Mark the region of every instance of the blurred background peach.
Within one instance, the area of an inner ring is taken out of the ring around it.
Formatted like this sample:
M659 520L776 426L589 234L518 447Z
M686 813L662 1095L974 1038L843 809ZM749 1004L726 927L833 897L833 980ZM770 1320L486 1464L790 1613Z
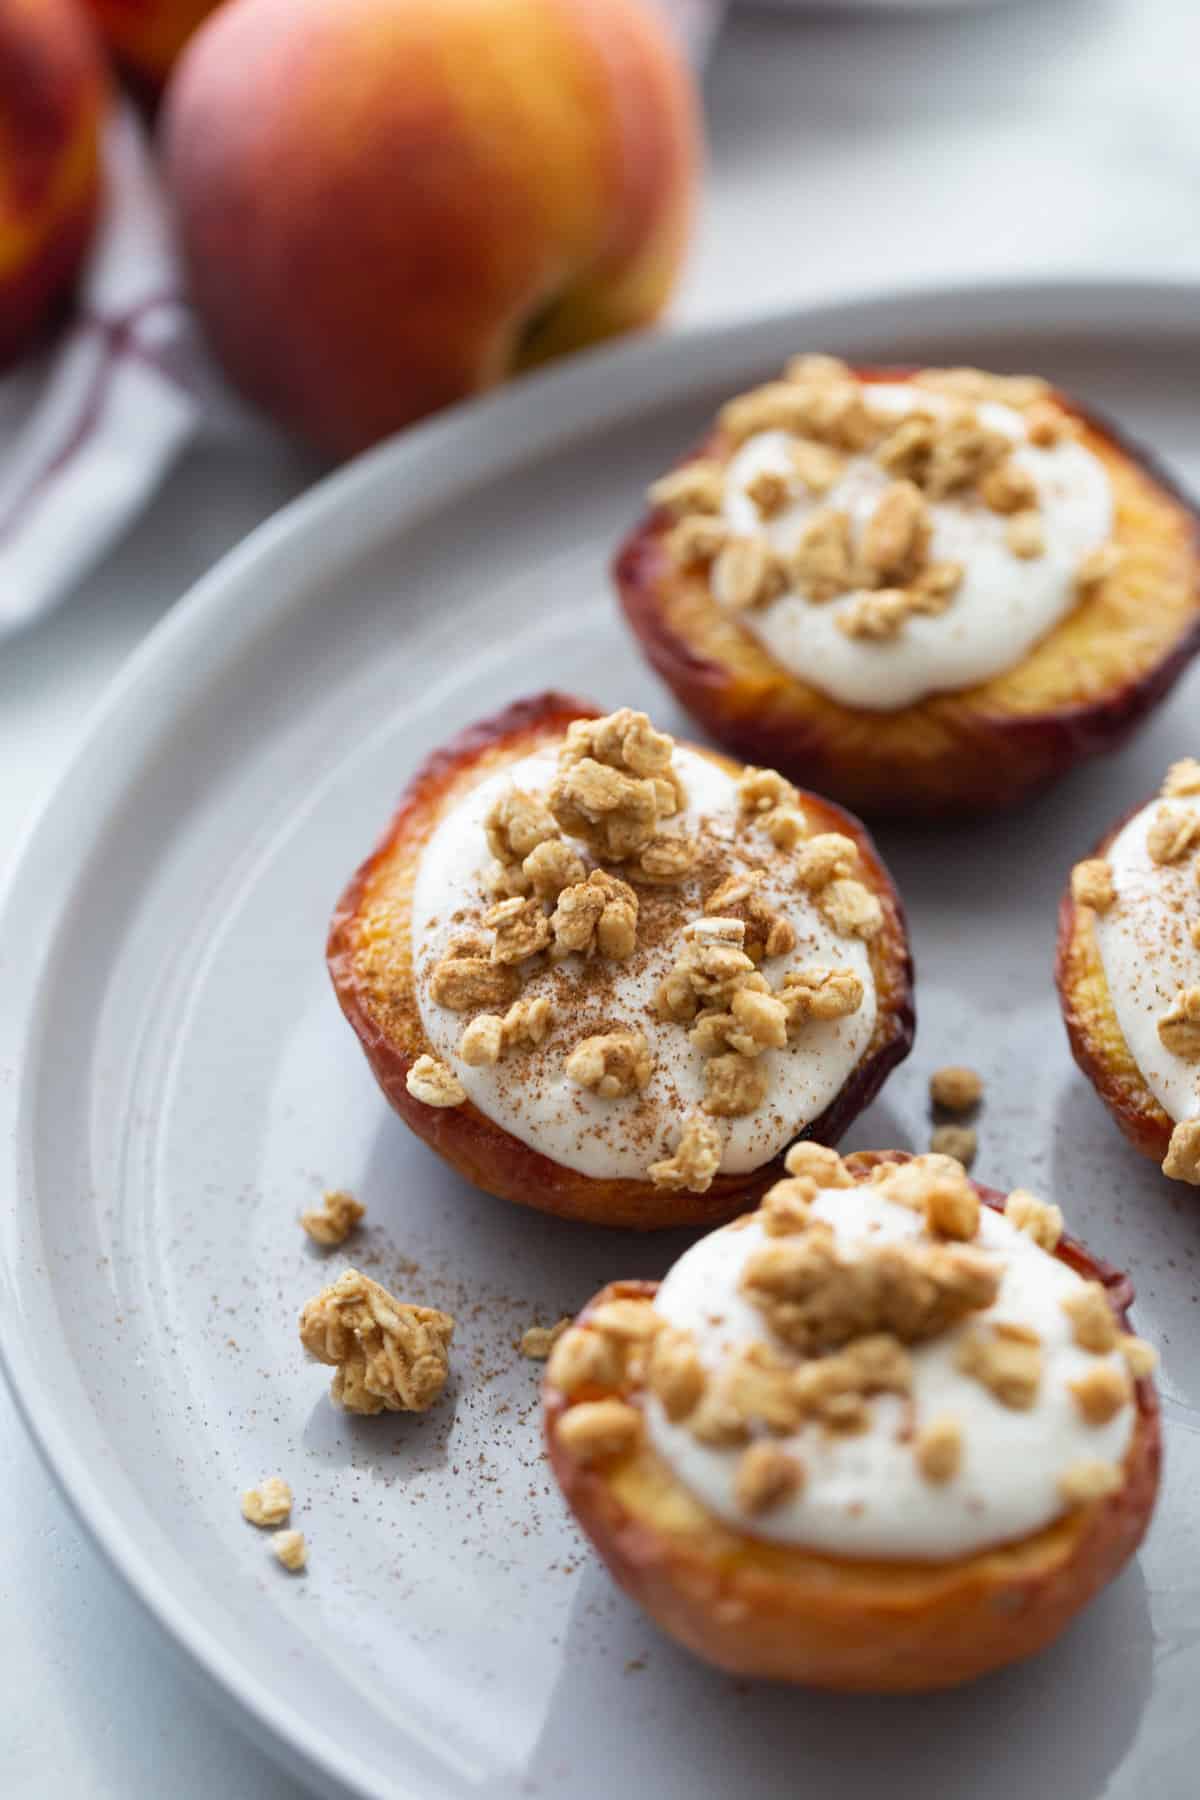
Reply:
M188 290L219 360L239 389L289 430L335 454L348 454L425 414L540 361L654 320L671 297L686 246L698 166L699 110L683 55L655 13L636 0L327 0L228 0L191 41L168 88L163 122L164 174L176 211Z
M0 368L25 349L62 305L79 272L95 223L100 187L100 132L108 82L101 51L89 21L73 0L0 0Z

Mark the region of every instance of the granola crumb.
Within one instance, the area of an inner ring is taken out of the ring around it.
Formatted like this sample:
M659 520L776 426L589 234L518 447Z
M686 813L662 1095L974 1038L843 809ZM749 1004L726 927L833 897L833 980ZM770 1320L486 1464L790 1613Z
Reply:
M492 962L507 965L518 964L546 949L551 940L550 922L537 898L513 896L498 901L484 915L483 924L495 932L490 954Z
M638 1445L642 1431L642 1415L636 1408L616 1399L578 1403L562 1414L557 1423L556 1436L563 1448L585 1467L612 1461L628 1454Z
M988 1328L974 1327L964 1336L957 1353L956 1364L961 1371L979 1381L1002 1405L1017 1410L1028 1410L1035 1402L1041 1377L1042 1362L1040 1338L1031 1328L996 1321Z
M331 1390L333 1400L349 1411L372 1416L382 1411L425 1411L439 1398L448 1376L448 1353L455 1321L440 1310L401 1302L372 1279L351 1268L307 1303L301 1314L299 1328L302 1345L318 1360L336 1368Z
M1179 989L1169 1008L1158 1017L1157 1034L1164 1047L1172 1054L1187 1062L1200 1062L1200 985Z
M824 353L806 352L792 357L785 366L784 376L787 381L807 384L826 383L843 383L852 378L852 372L849 366L843 359Z
M305 1569L307 1562L307 1547L304 1534L297 1530L285 1530L275 1534L270 1542L273 1555L288 1572L297 1573Z
M1164 798L1183 797L1200 795L1200 760L1188 757L1174 763L1169 768L1161 791Z
M293 1502L292 1492L287 1482L278 1476L271 1476L243 1493L241 1504L242 1516L256 1527L272 1527L285 1521L289 1515Z
M1103 858L1092 858L1079 862L1073 869L1071 879L1071 894L1076 903L1086 905L1100 913L1107 911L1115 899L1115 891L1110 864Z
M493 1066L500 1060L503 1044L503 1020L499 1014L483 1013L472 1019L464 1029L459 1041L458 1052L464 1063L471 1067Z
M777 771L746 765L738 781L739 800L742 811L755 815L768 814L781 805L794 806L799 798L798 790Z
M769 1442L759 1442L748 1447L739 1459L735 1480L735 1500L740 1507L753 1516L778 1508L796 1495L804 1484L804 1469L799 1460Z
M424 1054L416 1059L406 1074L406 1087L409 1094L422 1103L436 1108L446 1108L461 1105L467 1098L465 1089L445 1063L430 1055Z
M960 1065L947 1065L934 1071L930 1079L930 1095L933 1105L955 1113L966 1113L978 1106L982 1098L984 1084L981 1076L972 1068Z
M1109 1422L1131 1399L1130 1377L1124 1368L1118 1368L1107 1362L1099 1362L1067 1385L1082 1416L1087 1423L1098 1426Z
M640 1031L617 1031L611 1033L583 1038L566 1059L566 1072L569 1079L603 1099L623 1098L644 1089L653 1075L654 1061L646 1039Z
M898 587L883 589L862 595L840 610L836 620L837 629L848 637L869 642L887 642L898 636L909 616L911 609L907 590Z
M793 547L789 561L790 575L800 593L814 603L824 603L852 588L853 559L850 518L844 510L825 506L818 509L808 518Z
M836 931L844 935L855 935L867 940L877 935L882 928L884 918L882 904L877 895L855 878L833 880L821 891L818 901L819 908Z
M942 1123L931 1132L930 1147L933 1152L951 1157L965 1168L971 1167L977 1155L978 1139L976 1130L969 1126Z
M858 846L852 838L840 833L820 833L806 841L797 854L794 865L794 876L797 886L811 892L818 892L835 880L852 876L858 866Z
M451 952L436 965L430 977L429 995L437 1005L460 1012L508 1004L516 997L520 984L519 972L510 964L491 960L490 954L471 954Z
M1049 1253L1055 1251L1063 1232L1063 1214L1057 1205L1045 1202L1027 1190L1015 1189L1006 1198L1004 1215L1016 1229L1031 1237L1038 1246Z
M865 991L861 978L849 967L834 968L811 964L791 967L785 974L777 995L787 1010L789 1039L811 1020L823 1021L850 1016L861 1007Z
M741 1117L756 1111L766 1098L769 1086L769 1073L764 1062L733 1052L712 1057L705 1064L705 1089L704 1110L717 1117Z
M587 1389L610 1392L620 1383L623 1373L622 1349L615 1339L590 1329L572 1326L553 1345L548 1362L547 1380L570 1398Z
M719 514L724 492L724 472L720 464L710 460L696 459L683 465L652 483L647 495L650 504L680 518L689 515Z
M819 1188L846 1188L855 1185L853 1177L836 1149L810 1140L802 1139L791 1145L785 1154L784 1164L789 1176L811 1179Z
M961 1428L957 1420L948 1415L939 1415L920 1430L915 1441L914 1452L920 1473L929 1482L940 1485L950 1481L959 1471L963 1453L963 1440Z
M702 1193L707 1192L720 1168L722 1144L719 1128L701 1112L695 1110L685 1118L677 1147L672 1155L650 1165L646 1173L656 1187Z
M572 1322L569 1317L562 1317L553 1327L531 1326L524 1331L519 1343L519 1354L527 1359L543 1361L549 1359L556 1343L569 1328Z
M367 1208L344 1190L329 1190L323 1194L321 1209L308 1209L301 1214L300 1223L309 1238L323 1247L330 1248L340 1246L364 1217Z
M1031 509L1012 513L1005 535L1008 547L1012 554L1022 560L1031 560L1039 557L1045 552L1045 537L1043 524L1039 513Z
M619 961L627 960L636 947L639 904L636 894L629 884L603 870L595 869L583 881L568 886L560 891L549 925L558 954L575 953L587 956L598 954ZM648 842L642 849L642 855L653 846Z
M1157 864L1166 865L1179 861L1192 849L1200 844L1200 817L1193 812L1172 807L1168 802L1159 805L1147 831L1147 848L1151 858Z
M932 1170L928 1175L923 1194L923 1206L927 1228L931 1234L967 1242L977 1235L980 1219L980 1202L973 1186L965 1175L965 1158L951 1151L942 1149L935 1143L934 1154L951 1156L955 1165L963 1165L961 1169ZM941 1132L965 1133L966 1127L942 1127Z
M765 1235L769 1238L789 1236L806 1230L811 1220L810 1206L818 1191L816 1182L806 1177L778 1181L763 1196L758 1215Z
M647 1370L648 1387L662 1405L668 1419L678 1423L693 1414L703 1397L707 1381L706 1373L690 1333L668 1327L659 1331L654 1339Z
M1112 1462L1097 1458L1081 1458L1072 1464L1059 1479L1058 1490L1062 1499L1070 1505L1082 1505L1103 1499L1118 1491L1125 1484L1122 1470Z
M666 536L666 547L672 559L684 568L693 568L710 564L729 540L730 532L723 519L711 516L693 515L681 519Z
M1028 471L1010 457L992 467L980 484L980 494L986 506L996 512L1007 515L1022 511L1036 511L1038 500L1036 484Z
M764 604L778 596L786 584L786 574L779 557L764 538L740 536L728 538L714 560L711 575L712 591L719 604L734 612L746 611Z
M1191 1119L1177 1124L1172 1133L1167 1153L1162 1165L1162 1172L1169 1177L1200 1186L1200 1119Z
M860 544L859 555L870 585L881 588L902 587L924 567L932 529L932 522L924 496L911 480L897 480L885 490L865 526Z
M763 518L770 518L780 511L787 503L789 496L789 485L785 476L774 470L763 468L746 485L745 492Z
M1028 409L1025 419L1027 433L1031 443L1040 448L1048 448L1057 445L1069 431L1069 421L1067 416L1055 403L1047 400L1037 402Z
M824 496L840 477L845 466L843 457L835 450L810 439L800 439L791 448L792 473L809 492L818 497Z
M1106 1291L1098 1281L1087 1281L1081 1289L1066 1296L1062 1302L1063 1309L1071 1320L1073 1340L1081 1348L1097 1354L1105 1353L1116 1347L1120 1333Z
M1157 1367L1159 1359L1157 1351L1149 1343L1133 1334L1123 1333L1118 1340L1118 1347L1124 1359L1131 1376L1136 1380L1149 1378Z
M647 1298L623 1297L607 1300L589 1315L589 1323L594 1330L612 1337L625 1344L643 1343L656 1336L664 1327L664 1320Z

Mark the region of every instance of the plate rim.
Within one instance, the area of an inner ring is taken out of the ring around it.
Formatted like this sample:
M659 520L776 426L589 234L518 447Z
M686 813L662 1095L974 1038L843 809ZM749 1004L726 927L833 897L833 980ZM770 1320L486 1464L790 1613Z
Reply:
M0 884L0 944L11 941L11 921L23 908L37 910L46 862L63 843L63 821L86 789L94 801L106 744L116 732L125 739L100 785L124 792L125 770L163 728L162 689L187 691L203 678L203 648L219 637L223 654L280 622L295 597L284 579L273 588L269 576L306 547L305 572L318 579L347 554L332 526L358 519L354 552L371 551L404 526L404 509L375 505L411 476L441 486L444 501L468 468L475 481L500 478L515 441L527 456L544 455L556 441L606 429L624 417L653 408L727 359L750 355L757 340L787 334L818 337L885 325L890 311L908 328L916 315L962 308L980 332L1017 325L1033 331L1066 326L1085 336L1115 319L1143 329L1191 327L1200 337L1200 280L1178 276L1102 280L1054 275L978 285L929 281L851 293L653 333L588 351L401 432L319 480L264 520L189 588L138 646L92 707L65 767L22 830ZM38 1287L53 1307L55 1286L47 1268L23 1269L16 1255L15 1224L22 1207L16 1158L29 1091L44 970L56 934L49 908L38 954L0 961L0 1065L19 1073L0 1087L0 1285L0 1370L36 1451L89 1541L175 1651L182 1651L224 1713L299 1780L364 1800L403 1794L421 1800L417 1789L390 1780L383 1788L350 1747L309 1723L248 1661L239 1663L213 1631L193 1618L151 1550L142 1547L118 1506L101 1489L56 1407L56 1393L20 1333L21 1292ZM57 858L67 888L79 859ZM161 702L139 710L130 703L157 691ZM103 807L96 807L97 837L102 835ZM253 605L238 604L253 589Z

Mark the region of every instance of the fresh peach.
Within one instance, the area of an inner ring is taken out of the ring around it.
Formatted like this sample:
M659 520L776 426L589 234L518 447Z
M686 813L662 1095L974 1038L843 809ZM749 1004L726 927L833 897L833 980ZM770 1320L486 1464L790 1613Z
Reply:
M102 58L88 20L72 0L0 0L0 368L28 346L64 299L78 273L93 230L100 186L100 127L107 93Z
M162 85L188 39L220 0L86 0L103 35L122 64L154 90Z
M194 300L217 355L239 389L287 428L334 453L351 453L440 406L493 385L512 372L655 318L671 293L688 233L699 143L695 97L682 57L652 9L636 0L319 0L229 0L198 33L167 90L164 124L165 162Z

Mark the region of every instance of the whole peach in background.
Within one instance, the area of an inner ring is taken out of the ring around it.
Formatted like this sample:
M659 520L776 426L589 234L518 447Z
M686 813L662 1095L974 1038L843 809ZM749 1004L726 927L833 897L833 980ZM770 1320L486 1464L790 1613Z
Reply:
M213 11L219 0L86 0L104 37L122 63L154 88L161 85L186 42L201 22Z
M188 47L166 92L164 156L192 297L224 369L246 396L294 432L337 454L350 454L420 416L556 354L648 322L664 307L677 277L689 229L698 156L697 109L689 72L664 23L636 0L281 0L227 0Z
M99 133L107 93L102 57L88 18L73 0L0 0L0 370L30 344L68 293L82 263L94 225L100 189Z

